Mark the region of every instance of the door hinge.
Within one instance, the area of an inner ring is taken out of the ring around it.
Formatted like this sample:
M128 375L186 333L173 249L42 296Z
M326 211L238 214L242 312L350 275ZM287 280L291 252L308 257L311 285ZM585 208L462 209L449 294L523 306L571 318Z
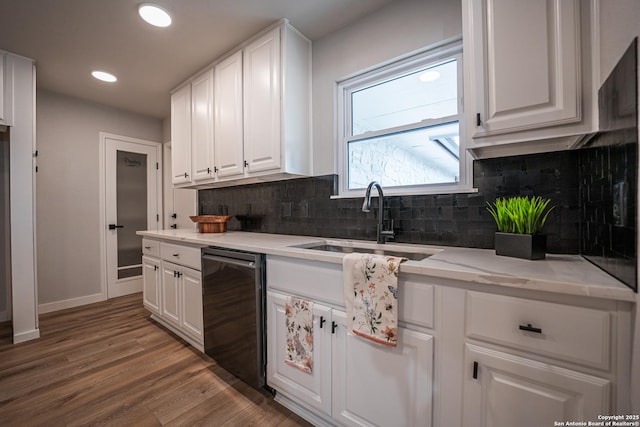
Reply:
M478 378L478 368L479 366L477 361L474 361L473 364L473 378L476 379Z

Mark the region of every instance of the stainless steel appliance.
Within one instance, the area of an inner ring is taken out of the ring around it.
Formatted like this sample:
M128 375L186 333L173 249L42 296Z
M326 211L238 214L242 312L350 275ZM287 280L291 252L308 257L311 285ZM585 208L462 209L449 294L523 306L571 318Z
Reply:
M204 341L205 353L211 357L221 366L255 388L263 387L265 383L266 348L265 339L265 264L264 255L215 247L202 249L203 297Z

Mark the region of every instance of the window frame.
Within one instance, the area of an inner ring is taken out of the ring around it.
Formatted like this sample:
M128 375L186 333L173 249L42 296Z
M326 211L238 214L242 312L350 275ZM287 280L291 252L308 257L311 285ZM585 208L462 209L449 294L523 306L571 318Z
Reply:
M457 121L459 128L459 160L460 164L458 182L441 183L388 187L384 188L385 195L405 195L459 193L466 193L478 191L472 187L472 170L473 160L467 149L466 125L463 102L464 97L463 88L464 74L461 36L430 46L402 57L394 59L346 77L335 83L337 114L335 137L337 160L336 165L339 178L338 193L334 198L362 197L364 189L348 189L348 146L350 141L360 141L386 135L391 135ZM433 66L453 60L457 60L458 84L458 114L435 119L428 119L418 122L366 133L355 136L351 135L351 94L362 89L415 72L426 67Z

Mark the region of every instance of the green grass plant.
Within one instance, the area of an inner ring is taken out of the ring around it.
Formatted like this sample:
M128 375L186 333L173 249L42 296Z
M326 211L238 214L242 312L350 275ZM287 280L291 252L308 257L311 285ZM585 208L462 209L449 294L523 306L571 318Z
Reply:
M538 197L518 197L499 198L492 204L487 201L487 209L495 220L499 232L521 234L536 234L541 231L553 206L547 208L551 200Z

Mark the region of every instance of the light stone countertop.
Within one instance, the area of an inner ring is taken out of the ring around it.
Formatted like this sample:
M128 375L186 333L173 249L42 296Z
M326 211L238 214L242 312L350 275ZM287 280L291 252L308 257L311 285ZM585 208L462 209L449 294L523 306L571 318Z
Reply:
M369 241L352 241L340 239L233 231L224 233L200 233L195 230L137 231L143 237L207 246L218 246L233 249L308 260L341 264L344 254L294 247L326 242L337 242L372 248L382 248L434 254L421 261L405 261L399 271L409 273L474 283L590 297L613 300L635 302L636 294L622 283L578 255L561 255L547 254L545 260L532 261L495 255L495 250L388 243L382 246Z

